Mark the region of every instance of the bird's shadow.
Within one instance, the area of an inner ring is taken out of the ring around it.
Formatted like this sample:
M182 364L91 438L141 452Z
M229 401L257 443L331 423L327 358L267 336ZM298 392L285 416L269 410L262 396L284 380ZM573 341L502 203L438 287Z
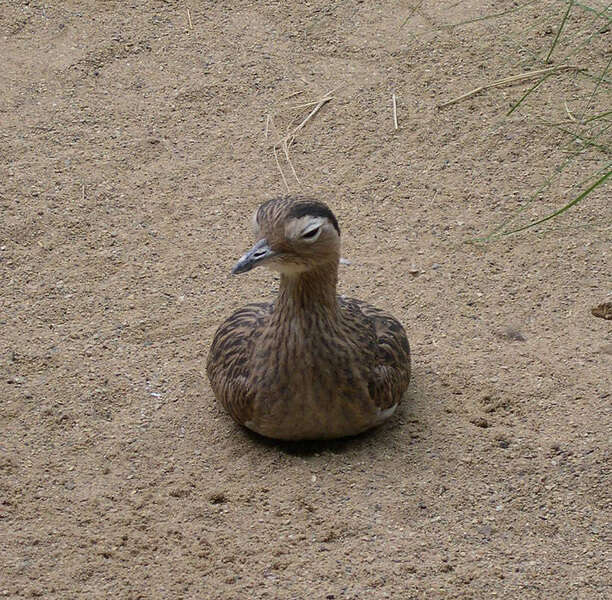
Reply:
M355 436L326 440L310 440L292 441L278 440L265 437L250 430L244 429L245 435L253 441L261 446L278 450L289 455L307 457L324 452L341 453L350 449L354 449L364 443L377 437L377 431L371 430L362 433Z
M388 421L376 427L356 435L333 439L292 441L280 440L266 437L246 428L241 428L245 436L253 442L268 449L273 449L292 456L308 457L327 452L337 454L352 451L357 451L373 445L384 445L388 443L393 443L392 439L403 426L402 422L406 413L410 412L409 402L400 405L400 410Z

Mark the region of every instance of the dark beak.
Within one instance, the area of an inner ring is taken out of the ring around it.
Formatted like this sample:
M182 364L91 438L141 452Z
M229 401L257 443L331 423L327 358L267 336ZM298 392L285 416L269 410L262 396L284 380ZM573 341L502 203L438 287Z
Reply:
M249 271L255 267L260 265L268 258L274 255L274 253L270 248L266 239L261 239L254 245L252 249L243 255L234 266L231 272L233 274L241 274Z

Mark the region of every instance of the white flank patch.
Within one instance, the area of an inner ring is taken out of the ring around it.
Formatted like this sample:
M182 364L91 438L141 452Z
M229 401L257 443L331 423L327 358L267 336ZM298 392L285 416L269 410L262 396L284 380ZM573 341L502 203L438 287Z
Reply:
M387 409L383 410L378 409L376 420L377 424L381 423L385 421L393 415L397 408L398 404L396 404L391 407Z

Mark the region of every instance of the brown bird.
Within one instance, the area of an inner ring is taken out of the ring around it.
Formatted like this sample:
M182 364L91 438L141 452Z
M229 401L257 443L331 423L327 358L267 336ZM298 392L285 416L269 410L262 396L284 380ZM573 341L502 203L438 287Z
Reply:
M215 396L237 422L264 436L285 440L326 439L354 435L380 424L393 414L408 386L410 375L410 348L403 326L390 315L362 301L337 295L336 291L340 253L340 229L336 218L325 203L302 197L283 197L264 202L253 216L257 241L251 250L242 256L232 270L233 274L244 273L259 265L280 272L280 290L274 303L249 304L233 314L217 330L208 356L207 371Z

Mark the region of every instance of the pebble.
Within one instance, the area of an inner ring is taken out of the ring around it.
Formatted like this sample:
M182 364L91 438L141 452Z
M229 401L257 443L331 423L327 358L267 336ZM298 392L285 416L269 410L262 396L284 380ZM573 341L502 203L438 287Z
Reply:
M478 427L483 428L488 428L490 425L488 421L483 417L474 417L469 421L473 424Z

